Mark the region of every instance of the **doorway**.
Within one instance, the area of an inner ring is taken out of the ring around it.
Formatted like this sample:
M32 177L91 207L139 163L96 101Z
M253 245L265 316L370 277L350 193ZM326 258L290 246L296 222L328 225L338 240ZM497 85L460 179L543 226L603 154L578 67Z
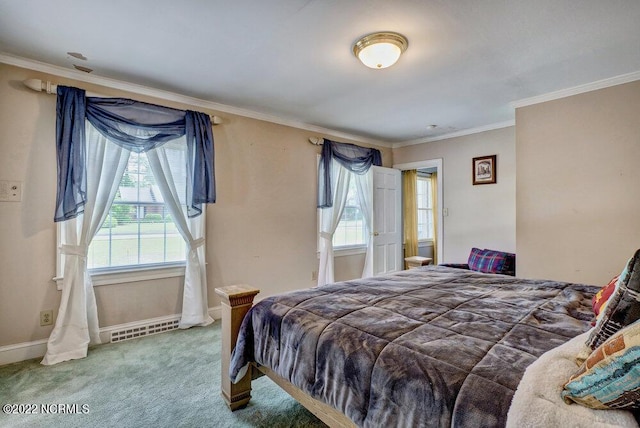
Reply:
M436 247L435 249L438 255L439 262L444 261L444 240L443 203L443 158L435 159L393 165L393 168L401 170L401 171L414 169L420 171L431 172L435 171L437 174L437 200L436 209L434 215L436 218ZM427 255L426 257L432 257Z

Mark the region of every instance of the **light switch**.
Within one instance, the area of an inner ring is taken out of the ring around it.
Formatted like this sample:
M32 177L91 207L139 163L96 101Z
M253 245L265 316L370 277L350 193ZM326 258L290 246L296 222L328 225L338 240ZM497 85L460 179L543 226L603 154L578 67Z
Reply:
M0 181L0 202L17 202L21 201L22 193L22 182L18 181Z
M442 213L443 217L447 217L449 215L448 208L443 208Z

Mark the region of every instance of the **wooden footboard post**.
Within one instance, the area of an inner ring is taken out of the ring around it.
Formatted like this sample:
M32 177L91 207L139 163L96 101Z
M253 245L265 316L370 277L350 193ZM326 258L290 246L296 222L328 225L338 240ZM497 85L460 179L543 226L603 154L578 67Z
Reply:
M253 304L253 300L260 290L246 285L233 285L215 289L216 293L221 297L222 334L221 367L222 365L221 382L222 396L228 406L232 411L247 405L251 397L251 367L244 377L238 383L234 384L230 381L229 370L231 353L236 343L242 320Z

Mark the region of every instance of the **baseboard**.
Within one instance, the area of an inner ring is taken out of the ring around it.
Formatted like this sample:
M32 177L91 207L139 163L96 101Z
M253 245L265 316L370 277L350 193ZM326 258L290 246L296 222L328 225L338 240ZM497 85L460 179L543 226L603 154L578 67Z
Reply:
M7 364L41 357L45 355L47 347L47 339L43 339L37 341L27 342L4 346L0 347L0 366Z
M209 308L208 311L210 316L215 320L221 319L221 306L215 306L217 307Z
M47 339L43 339L35 341L27 342L10 345L0 346L0 366L13 363L42 357L45 355L47 346ZM112 331L122 330L128 328L134 328L143 325L165 321L172 321L180 318L180 314L176 314L167 316L160 317L106 327L100 329L100 337L103 343L109 343ZM221 319L221 306L208 309L209 315L214 319Z

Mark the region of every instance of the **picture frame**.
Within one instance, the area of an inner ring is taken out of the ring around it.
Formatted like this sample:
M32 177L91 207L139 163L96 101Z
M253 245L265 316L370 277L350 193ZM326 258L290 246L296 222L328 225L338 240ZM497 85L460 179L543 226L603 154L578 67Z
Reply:
M489 184L493 184L497 182L497 155L491 155L489 156L474 157L472 161L472 169L473 185Z

